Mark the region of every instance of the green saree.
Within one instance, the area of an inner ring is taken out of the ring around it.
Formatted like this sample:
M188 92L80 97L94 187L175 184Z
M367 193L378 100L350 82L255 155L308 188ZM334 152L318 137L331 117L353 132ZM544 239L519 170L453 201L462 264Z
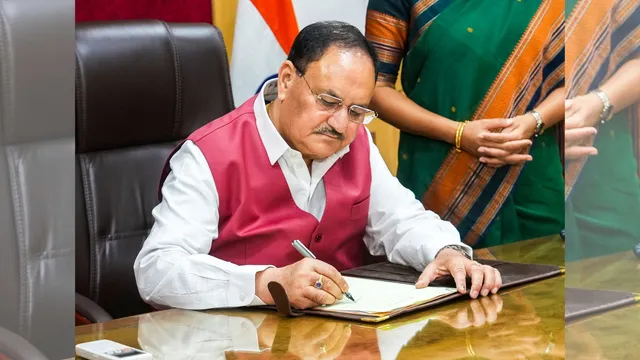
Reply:
M638 178L638 167L634 152L635 134L631 131L638 118L637 103L626 109L621 109L605 124L598 124L598 133L593 144L598 150L598 155L567 164L566 243L566 261L630 251L640 239L640 182ZM568 32L567 51L576 52L575 60L568 61L568 98L578 96L598 87L612 75L628 60L639 55L640 39L640 6L634 2L614 0L603 0L597 3L572 0L567 3L567 8L572 10L568 18ZM580 55L593 54L603 50L605 56L597 57ZM597 29L598 24L607 23L606 27ZM596 59L588 61L583 59Z
M551 92L564 84L563 63L564 4L562 0L536 1L455 0L431 2L439 5L439 9L431 9L431 18L421 25L421 15L413 13L411 27L422 30L410 32L403 58L402 87L407 96L425 109L456 121L516 116L532 109ZM398 179L420 199L428 210L432 210L456 226L465 242L476 248L480 248L558 233L564 228L564 188L559 148L552 128L535 139L530 151L534 160L523 166L507 166L497 169L486 167L466 153L455 154L451 144L403 132L400 137ZM389 56L380 44L385 32L367 24L370 37L378 51L382 50L380 71L384 73ZM371 11L383 11L393 2L371 0L368 20L373 18ZM391 10L386 15L395 15Z

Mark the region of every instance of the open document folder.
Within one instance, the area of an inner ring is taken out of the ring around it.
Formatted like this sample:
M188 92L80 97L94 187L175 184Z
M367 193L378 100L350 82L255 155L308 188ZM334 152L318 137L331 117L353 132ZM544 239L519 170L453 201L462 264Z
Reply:
M365 322L380 322L406 313L424 309L468 296L456 291L455 283L450 275L432 282L426 289L416 289L415 284L421 273L409 267L385 262L373 264L341 272L343 276L349 285L349 292L354 296L355 302L345 298L337 303L330 305L301 310L292 308L283 285L276 282L269 283L268 287L276 306L265 306L269 308L275 307L278 312L286 316L299 316L307 314L332 317ZM535 264L525 264L494 260L477 259L479 263L493 266L500 271L503 282L502 289L548 278L561 275L565 270L559 266ZM469 280L466 288L470 287Z
M418 289L413 284L401 283L369 279L345 276L344 278L349 285L350 291L354 298L355 302L345 297L334 304L316 307L317 310L348 313L356 315L367 315L384 316L395 311L408 308L426 303L443 297L457 291L455 288L445 287L429 287Z

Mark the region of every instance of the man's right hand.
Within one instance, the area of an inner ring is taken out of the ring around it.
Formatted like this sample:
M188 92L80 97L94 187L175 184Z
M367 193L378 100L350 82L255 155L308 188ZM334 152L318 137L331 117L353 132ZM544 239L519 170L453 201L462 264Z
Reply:
M269 268L256 274L256 281L255 285L256 295L264 302L269 305L273 305L274 301L272 298L267 286L269 282L275 281L281 284L285 290L292 306L298 309L304 309L318 306L324 304L332 304L338 299L343 299L343 292L348 291L348 285L340 273L332 266L326 263L316 259L305 258L293 264L280 268ZM322 289L316 289L314 285L322 275Z

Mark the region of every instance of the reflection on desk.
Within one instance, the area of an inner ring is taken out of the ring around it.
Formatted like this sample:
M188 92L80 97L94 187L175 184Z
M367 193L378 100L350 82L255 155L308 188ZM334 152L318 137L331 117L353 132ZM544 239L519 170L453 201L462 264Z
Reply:
M589 317L567 327L567 358L572 359L640 359L640 306L636 305ZM585 289L622 291L640 294L640 260L630 251L566 263L566 286Z
M567 359L603 360L626 359L638 359L640 355L640 306L633 306L607 313L567 326L567 347L566 351Z
M221 359L274 358L327 359L343 358L350 359L417 359L427 357L441 359L457 359L474 356L490 359L507 359L530 358L546 354L546 359L563 358L564 349L563 308L561 298L563 286L562 278L553 278L540 283L482 299L461 301L435 309L402 317L384 324L365 324L312 316L285 318L274 312L252 311L217 311L201 312L181 310L167 310L90 326L78 327L76 342L88 341L98 338L107 338L140 348L153 354L155 359Z
M640 260L636 257L632 251L628 251L619 253L567 263L566 266L566 286L571 287L589 289L626 291L640 294Z
M276 313L256 309L196 312L181 310L168 310L76 328L76 343L100 339L109 339L153 353L155 359L273 359L277 358L306 359L422 359L459 359L479 357L489 359L506 360L530 358L564 359L564 278L555 277L512 289L505 289L495 296L473 300L467 298L423 311L410 314L378 324L352 323L342 320L307 315L295 318L282 317ZM521 254L540 260L528 262L558 264L564 256L560 242L555 239L541 239L511 247L512 251L488 250L479 255L514 261ZM531 251L520 252L525 248Z

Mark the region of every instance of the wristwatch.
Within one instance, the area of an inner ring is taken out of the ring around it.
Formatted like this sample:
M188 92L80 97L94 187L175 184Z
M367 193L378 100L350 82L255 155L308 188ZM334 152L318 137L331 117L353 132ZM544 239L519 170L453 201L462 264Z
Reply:
M613 111L613 106L607 94L603 91L599 89L596 89L591 92L595 94L599 97L603 104L603 109L601 113L600 119L601 123L605 123L607 121L612 117Z
M472 259L465 249L465 248L459 245L447 245L443 247L442 247L436 256L437 257L441 250L442 251L444 249L451 249L456 251L462 254L467 258L471 260Z
M532 115L536 121L536 127L534 132L534 136L537 137L543 133L544 131L544 125L545 125L540 114L535 110L530 110L532 111L527 112Z

